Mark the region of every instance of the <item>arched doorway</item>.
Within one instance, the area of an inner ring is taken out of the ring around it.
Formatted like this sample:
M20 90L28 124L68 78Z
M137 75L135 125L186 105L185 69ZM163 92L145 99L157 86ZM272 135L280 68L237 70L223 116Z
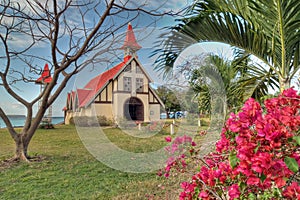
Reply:
M127 120L131 120L144 121L144 106L141 100L135 97L130 97L132 98L127 99L124 105L124 115Z

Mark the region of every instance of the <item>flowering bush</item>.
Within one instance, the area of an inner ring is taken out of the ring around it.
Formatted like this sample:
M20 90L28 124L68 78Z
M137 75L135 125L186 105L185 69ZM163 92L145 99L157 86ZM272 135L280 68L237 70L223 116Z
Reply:
M174 169L180 172L184 172L187 165L186 158L194 153L194 148L192 147L196 146L196 144L190 136L184 135L182 136L176 137L173 142L171 137L169 136L168 135L165 139L166 141L171 143L172 142L172 144L171 145L166 147L165 149L169 154L170 156L167 161L167 164L164 170L164 174L165 177L169 177L170 173L171 170ZM162 170L157 173L161 176L163 174Z
M300 97L293 88L284 91L279 97L266 100L263 107L253 99L249 99L244 105L241 111L236 114L231 114L225 125L221 133L221 138L216 144L216 151L204 157L205 165L201 166L201 170L192 176L192 180L181 184L183 190L180 195L180 199L268 199L300 199L300 186L296 179L299 171L300 157Z
M151 132L155 132L156 133L162 130L164 126L164 122L162 121L152 121L147 127L147 131Z

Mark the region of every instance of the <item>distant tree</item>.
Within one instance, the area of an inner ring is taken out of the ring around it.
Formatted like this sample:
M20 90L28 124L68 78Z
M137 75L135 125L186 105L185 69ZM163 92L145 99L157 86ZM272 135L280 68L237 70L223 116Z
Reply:
M24 127L19 131L14 128L5 111L5 108L0 107L0 116L4 121L9 132L16 145L15 159L29 161L28 150L28 146L38 127L47 109L55 101L70 79L88 65L92 65L107 60L100 60L105 58L104 54L110 52L118 31L123 30L129 22L142 15L152 16L151 18L162 16L170 13L164 11L160 11L158 4L156 8L149 7L147 0L133 3L128 0L123 1L111 0L107 0L103 1L99 0L66 0L62 1L58 0L49 0L45 1L35 0L2 0L0 3L0 86L12 97L23 105L26 109L26 119ZM41 72L40 63L49 63L52 77L52 81L46 85L42 92L31 100L24 99L18 92L18 83L23 81L32 85ZM33 112L33 108L38 102L42 102L36 114ZM43 55L37 49L41 46L48 51ZM22 43L16 43L17 39L21 39Z
M190 76L189 83L194 92L198 98L199 108L201 113L211 113L211 94L210 88L216 88L221 86L216 84L209 87L209 85L213 84L212 77L219 77L224 89L226 96L227 109L230 111L236 110L242 106L243 102L249 97L245 89L244 78L247 77L249 72L247 68L251 67L247 59L237 59L230 61L217 55L210 55L206 58L206 62L202 62L203 64L192 70ZM265 92L257 90L257 92L252 94L253 98L259 99L265 96ZM194 61L198 59L197 57L193 57ZM209 73L209 77L207 77L208 71ZM246 82L249 84L251 82Z
M165 86L159 86L156 90L156 92L164 104L165 106L165 110L168 112L172 112L177 111L181 109L181 104L177 95L175 94L179 94L170 89ZM169 116L167 112L168 118Z
M190 113L194 113L199 114L199 105L198 96L193 89L194 88L189 88L185 94L184 96L184 100L182 104L182 110L186 111Z

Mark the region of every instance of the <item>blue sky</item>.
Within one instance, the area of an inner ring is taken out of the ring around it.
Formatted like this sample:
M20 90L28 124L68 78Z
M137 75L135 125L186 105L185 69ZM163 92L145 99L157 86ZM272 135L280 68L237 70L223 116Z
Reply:
M163 17L154 27L145 27L142 16L131 22L132 23L138 42L143 48L138 53L139 59L150 75L155 82L160 83L163 81L156 72L153 71L153 66L154 58L149 58L150 53L153 51L153 43L161 32L161 27L169 26L174 23L174 19L169 17ZM88 68L73 78L53 105L53 116L63 116L62 108L65 106L66 100L66 94L73 89L79 88L85 85L89 79L89 77L92 78L102 72L109 67L111 67L119 61L117 58L112 57L111 62L105 65L99 65L92 69ZM0 92L1 96L0 105L5 111L8 114L26 114L25 108L19 103L11 97L0 87ZM231 52L228 46L215 43L211 43L207 44L203 44L200 46L193 46L182 55L183 58L192 52L199 51L213 51L225 55L230 55ZM32 83L19 83L15 85L14 90L23 97L29 101L38 95L40 91L40 86ZM162 9L169 10L173 10L175 11L181 9L189 3L193 1L190 0L168 0ZM47 51L49 51L44 45L40 45L32 51L40 55L46 54L45 56L49 55ZM13 43L17 46L21 46L26 44L26 39L15 37ZM126 28L118 33L120 40L116 45L122 44L125 37ZM152 0L148 5L149 9L151 7L155 9L161 1L157 0ZM118 52L120 58L123 58L123 51ZM46 63L40 62L41 68ZM39 78L37 74L35 78ZM37 104L35 108L37 108Z

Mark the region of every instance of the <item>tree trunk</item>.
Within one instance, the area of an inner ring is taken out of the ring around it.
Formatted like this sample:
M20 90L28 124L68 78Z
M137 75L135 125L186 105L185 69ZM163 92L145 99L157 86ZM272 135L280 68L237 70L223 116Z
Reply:
M280 92L282 92L286 89L290 88L290 79L288 78L279 78L280 90Z
M20 135L15 141L16 146L15 157L16 160L29 162L29 158L27 152L28 147L29 143L24 137L21 133Z

